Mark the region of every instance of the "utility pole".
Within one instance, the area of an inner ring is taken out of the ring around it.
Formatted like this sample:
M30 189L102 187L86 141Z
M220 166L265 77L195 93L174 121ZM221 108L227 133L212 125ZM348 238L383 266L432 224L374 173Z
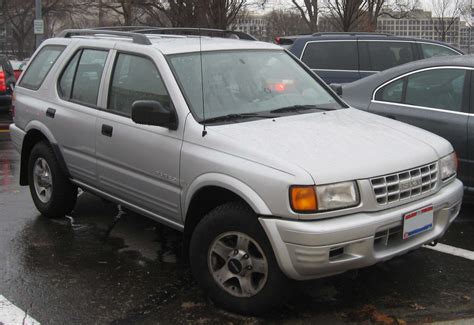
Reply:
M99 27L103 27L104 25L104 19L103 4L103 0L99 0L99 20L98 25Z
M36 48L38 48L43 40L44 30L44 23L42 17L42 0L35 0L35 16L34 27L34 31L36 42Z

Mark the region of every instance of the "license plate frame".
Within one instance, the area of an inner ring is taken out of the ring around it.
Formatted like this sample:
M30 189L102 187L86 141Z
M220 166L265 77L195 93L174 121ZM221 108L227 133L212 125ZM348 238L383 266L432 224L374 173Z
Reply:
M406 240L420 234L433 229L434 215L433 205L429 205L414 211L407 213L403 215L403 239Z

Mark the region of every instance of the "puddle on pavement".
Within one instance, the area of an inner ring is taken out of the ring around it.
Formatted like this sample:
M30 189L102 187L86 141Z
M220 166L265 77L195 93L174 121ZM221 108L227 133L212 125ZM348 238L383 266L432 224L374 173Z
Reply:
M104 308L104 321L107 314L107 323L112 319L120 319L131 313L141 313L150 310L173 299L184 290L194 286L189 270L183 263L179 253L181 237L179 233L161 226L146 218L119 209L115 206L89 194L79 196L77 207L68 217L52 220L39 216L28 222L14 241L15 252L18 256L18 263L12 263L10 272L20 279L11 279L23 283L34 283L34 286L22 286L22 290L26 290L25 295L32 299L55 299L60 296L65 304L75 304L79 301L90 308ZM119 220L107 236L107 230L120 213ZM100 323L100 319L95 319L90 321Z
M101 217L91 217L82 215L81 212L73 211L68 215L63 218L47 220L38 220L38 223L48 223L62 227L62 235L72 231L73 236L72 243L77 246L79 238L82 245L86 245L85 241L89 240L94 243L99 241L102 246L109 246L118 240L122 241L115 251L129 255L136 255L149 263L154 262L176 264L180 262L181 252L181 233L136 214L125 209L120 205L115 205L87 194L87 202L94 200L93 206L109 209L105 217L101 208L97 214ZM84 192L80 191L78 195L78 201Z
M19 166L18 162L19 156L15 150L10 142L0 142L0 193L12 192L15 191L17 192L19 187L17 180L17 175L19 172L18 168Z

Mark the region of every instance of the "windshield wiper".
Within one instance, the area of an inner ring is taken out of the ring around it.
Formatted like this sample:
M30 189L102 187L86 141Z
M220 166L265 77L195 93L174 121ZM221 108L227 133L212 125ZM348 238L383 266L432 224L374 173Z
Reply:
M228 114L226 115L209 118L201 121L201 123L210 123L221 122L232 121L249 118L256 118L254 117L261 118L273 118L274 116L262 114L260 113L243 113L237 114L233 113L235 114Z
M334 110L334 108L329 108L319 107L315 105L292 105L294 106L290 106L272 110L271 109L270 113L283 113L298 112L308 110L322 110L320 111Z

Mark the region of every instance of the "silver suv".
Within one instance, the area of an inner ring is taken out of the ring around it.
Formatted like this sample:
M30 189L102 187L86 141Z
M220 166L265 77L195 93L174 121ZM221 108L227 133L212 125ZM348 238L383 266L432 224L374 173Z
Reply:
M405 124L350 108L307 67L279 46L254 41L102 31L74 31L46 41L38 50L16 88L14 124L10 127L12 140L21 154L20 185L29 185L34 202L41 213L48 217L60 217L74 209L78 188L93 193L183 232L192 271L198 283L216 304L231 311L249 314L260 313L290 297L291 281L319 278L370 265L403 254L440 238L459 213L464 188L456 176L456 157L450 144L438 136Z

